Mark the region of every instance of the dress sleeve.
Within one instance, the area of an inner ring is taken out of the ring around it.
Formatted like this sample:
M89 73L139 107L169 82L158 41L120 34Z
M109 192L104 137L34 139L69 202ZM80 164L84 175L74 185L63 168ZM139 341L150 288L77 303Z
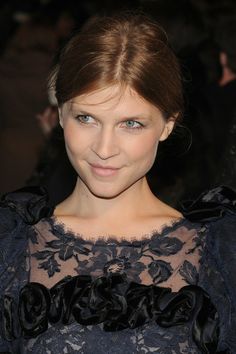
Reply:
M16 236L20 227L21 222L17 214L9 209L9 208L1 204L0 211L0 303L2 309L2 303L5 292L10 283L13 278L14 274L15 265L14 265L17 254L20 251ZM2 338L1 333L3 333L1 327L0 336L0 353L11 353L9 343ZM0 326L3 327L3 321L1 317L0 320ZM0 316L3 314L1 310Z
M227 187L219 187L201 195L196 201L185 204L185 209L184 213L186 217L193 221L202 222L207 228L206 246L204 252L201 263L199 279L199 284L210 296L218 311L220 327L218 351L232 354L236 353L236 258L236 193Z
M236 353L236 213L227 212L225 216L210 225L207 250L208 258L206 264L209 270L205 269L202 280L206 282L207 286L206 290L210 293L212 298L216 305L218 310L220 323L220 345L222 349L227 348L231 354Z
M3 339L1 333L3 333L3 320L2 322L3 311L2 313L4 295L11 293L11 296L18 292L19 288L28 280L28 273L26 259L30 225L34 224L43 217L48 215L51 209L47 207L47 196L43 190L39 188L34 188L30 187L11 193L4 195L0 201L0 353L11 353L12 351L9 346L9 342Z

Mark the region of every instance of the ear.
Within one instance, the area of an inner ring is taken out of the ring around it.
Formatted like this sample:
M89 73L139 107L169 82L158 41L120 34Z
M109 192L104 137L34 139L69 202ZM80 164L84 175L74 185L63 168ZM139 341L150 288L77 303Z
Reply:
M227 66L227 54L224 52L220 52L219 57L220 63L223 68Z
M169 118L167 122L165 122L165 126L164 127L161 135L159 139L159 141L163 141L166 140L171 133L173 129L175 124L176 118L171 118L173 117Z

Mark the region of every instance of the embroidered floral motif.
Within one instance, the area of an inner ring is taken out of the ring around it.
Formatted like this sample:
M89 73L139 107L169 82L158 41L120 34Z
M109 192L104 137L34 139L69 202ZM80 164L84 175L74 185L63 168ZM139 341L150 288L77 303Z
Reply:
M184 261L184 262L180 269L180 273L184 280L189 284L197 284L198 280L198 273L196 267L191 264L190 262L186 261Z
M171 238L167 236L163 237L158 237L158 234L156 238L155 236L151 241L149 245L151 252L159 256L167 256L175 254L180 251L183 246L183 242L179 239L175 237Z
M76 239L71 233L63 234L59 230L55 229L53 234L58 238L55 240L49 241L44 245L48 248L45 250L35 252L32 256L39 260L39 268L42 269L47 270L49 277L52 277L55 273L60 271L61 264L59 264L55 258L57 255L60 260L65 261L73 257L77 258L78 254L86 255L90 254L90 250L82 245L81 244L80 240Z
M94 270L93 265L97 258L96 268L100 268L101 275L105 272L116 273L126 272L128 277L132 277L130 271L134 270L134 278L144 280L146 274L150 277L148 281L152 282L152 276L149 272L152 262L161 261L169 263L173 270L169 278L172 279L177 275L190 281L194 280L194 268L197 261L201 263L199 278L199 285L208 291L219 312L219 318L221 318L219 353L234 352L235 317L232 311L235 297L227 291L231 288L232 271L230 272L234 258L232 245L235 239L231 223L236 222L231 209L224 205L218 207L227 211L227 216L211 214L211 204L207 202L199 206L196 214L191 206L188 218L199 222L195 224L188 220L172 227L168 228L158 236L171 238L175 237L184 243L177 253L166 256L157 254L150 249L150 243L155 240L151 238L137 243L98 243L93 245L74 235L71 239L79 240L79 245L89 249L87 254L75 252L75 245L72 254L63 250L60 254L60 249L64 247L62 239L70 234L61 227L61 235L56 233L60 228L52 228L47 215L42 215L45 219L38 222L45 232L41 235L37 224L42 204L37 204L40 210L22 206L28 198L28 193L20 193L4 200L1 210L0 237L0 267L1 279L0 286L2 295L9 295L16 300L19 296L19 292L29 281L29 262L36 263L36 267L40 263L49 262L40 270L36 268L38 274L42 272L47 278L47 272L51 272L50 283L54 274L59 277L67 263L74 259L78 268L78 273L88 274L87 269ZM35 338L14 341L11 346L0 337L0 352L35 354L75 353L86 354L90 353L105 354L132 354L136 353L145 354L157 353L164 354L199 354L203 352L195 346L190 335L191 327L189 324L165 328L156 325L151 322L134 329L127 329L117 332L105 332L99 325L83 326L75 322L67 325L63 324L50 325L47 331ZM60 240L61 244L54 248L48 247L42 236L46 234L48 242ZM49 253L42 254L45 259L37 259L32 253L39 254L43 251L51 251L52 258ZM29 240L33 246L34 251L29 255L27 247ZM13 320L14 327L18 332L19 326L14 315ZM106 251L105 255L100 265L98 259ZM182 263L173 262L173 258L182 259ZM219 247L220 240L229 247ZM143 270L138 271L138 262L143 265ZM59 272L55 270L54 259L58 264ZM216 269L216 261L224 266ZM70 254L69 258L63 261L63 255ZM203 226L201 222L202 218L207 221ZM236 205L234 196L232 205ZM35 214L32 221L32 209ZM217 197L214 191L213 200ZM14 209L7 208L15 205ZM228 318L233 319L229 324ZM24 219L20 216L24 212ZM216 218L216 225L212 227ZM37 225L30 226L31 222ZM183 261L188 261L192 266ZM75 257L79 259L79 264ZM20 208L19 214L17 208Z
M158 260L151 262L148 267L150 268L149 269L148 271L149 273L152 277L154 284L157 284L167 280L170 276L172 273L173 269L170 264L170 263L162 261L163 260Z
M75 274L84 275L90 274L96 276L108 275L110 273L117 273L121 274L125 273L130 281L141 282L143 277L148 278L150 283L159 284L167 281L176 271L172 265L172 259L175 259L179 252L184 252L188 259L186 264L182 263L186 260L181 255L181 263L179 273L186 284L196 284L197 278L196 274L197 270L196 265L191 266L191 257L196 260L195 254L198 254L202 248L202 240L200 240L195 230L187 230L184 226L184 222L178 222L172 227L165 228L161 234L155 232L150 236L138 241L131 243L124 241L111 240L107 242L101 238L94 242L83 239L81 235L75 235L71 230L65 230L64 225L56 223L53 218L49 218L44 222L48 221L53 239L46 240L44 245L38 248L33 236L33 240L37 250L30 255L38 260L38 268L47 271L49 277L53 277L55 273L59 273L64 262L73 259L75 264L74 268ZM185 239L179 238L182 231L185 235ZM34 232L39 232L36 227Z

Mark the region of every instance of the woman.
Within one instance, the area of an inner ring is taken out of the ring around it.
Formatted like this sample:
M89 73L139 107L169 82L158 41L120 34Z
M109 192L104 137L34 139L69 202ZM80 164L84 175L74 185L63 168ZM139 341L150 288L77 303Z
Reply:
M188 206L187 218L152 195L145 176L155 160L158 144L168 138L182 114L182 90L178 63L167 42L166 36L156 23L138 14L126 17L96 18L71 40L62 54L58 67L53 77L59 109L60 123L64 131L65 143L69 158L78 175L76 187L70 197L50 210L44 191L30 188L9 194L2 199L1 228L1 298L2 334L1 351L15 353L177 353L232 353L236 350L235 335L235 281L229 271L235 262L233 255L233 233L236 220L233 205L233 194L226 188L212 191Z

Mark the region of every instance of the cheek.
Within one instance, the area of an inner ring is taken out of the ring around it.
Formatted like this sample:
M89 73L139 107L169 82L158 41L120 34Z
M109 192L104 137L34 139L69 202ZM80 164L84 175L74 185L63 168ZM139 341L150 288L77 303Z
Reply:
M134 146L132 146L133 157L134 159L138 163L142 162L142 164L147 165L154 162L156 156L158 145L158 137L148 136L136 142Z
M88 138L84 135L86 134L82 134L79 129L76 129L76 126L72 125L69 125L64 128L64 134L65 144L68 152L69 150L70 154L76 154L80 153L85 149L88 144Z

